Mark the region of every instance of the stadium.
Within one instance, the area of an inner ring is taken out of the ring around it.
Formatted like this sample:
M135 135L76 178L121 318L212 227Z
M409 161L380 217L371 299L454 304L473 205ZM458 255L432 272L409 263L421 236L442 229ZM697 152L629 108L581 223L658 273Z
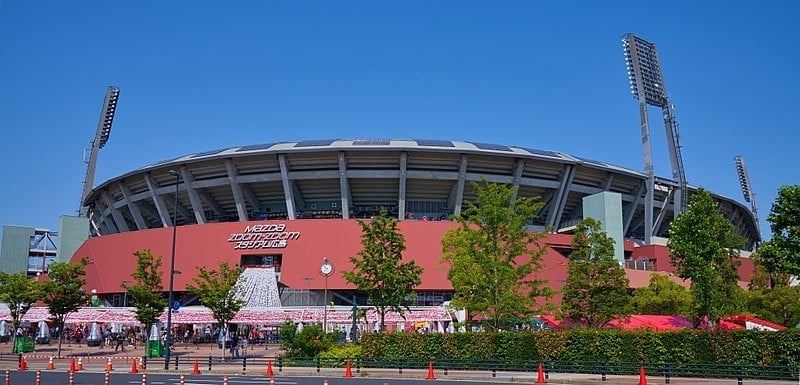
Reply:
M602 195L617 197L619 205L606 206L621 224L623 258L632 287L645 286L651 271L672 272L664 242L674 214L673 198L676 181L656 177L654 224L651 244L643 243L646 174L636 171L559 152L463 141L380 139L363 140L311 140L236 147L191 154L148 165L108 180L92 189L82 203L88 207L92 234L73 255L71 259L88 258L86 291L95 290L107 307L128 305L123 283L130 282L135 263L132 252L145 249L164 256L164 288L168 287L169 263L175 229L175 297L184 305L197 304L197 299L186 293L186 286L196 274L196 266L216 267L221 260L241 265L252 278L257 306L320 306L330 302L342 306L366 303L340 275L351 268L349 259L361 249L358 219L369 218L384 209L401 220L400 228L406 239L405 260L414 260L425 269L414 305L436 307L453 297L445 266L440 263L442 235L456 225L448 216L460 213L475 196L471 182L485 180L517 186L519 197L539 196L544 205L529 227L531 231L546 232L542 275L553 289L559 289L565 278L572 229L585 215L588 197ZM757 223L748 207L729 198L714 195L720 212L736 226L750 249L760 240ZM753 269L751 260L741 257L740 280L747 281ZM327 279L319 272L325 258L334 268Z

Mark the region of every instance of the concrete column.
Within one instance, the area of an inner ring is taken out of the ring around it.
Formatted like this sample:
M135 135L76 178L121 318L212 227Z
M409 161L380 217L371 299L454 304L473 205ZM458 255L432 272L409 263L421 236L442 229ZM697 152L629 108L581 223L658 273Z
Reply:
M147 185L151 195L151 197L157 210L159 218L162 222L163 227L171 227L172 223L170 215L166 207L163 197L156 193L157 187L152 179L151 175L148 173L144 175L144 177Z
M115 208L111 199L105 190L101 194L103 199L105 203L109 209L117 229L118 229L122 232L126 232L130 230L122 214Z
M295 207L292 188L288 175L288 167L285 154L281 154L278 156L284 193L286 207L289 220L296 220Z
M118 183L118 184L123 196L125 202L129 209L131 213L138 230L142 230L147 229L146 223L143 218L140 210L138 204L133 202L130 198L133 195L129 188L122 182Z
M347 177L346 157L344 152L339 152L338 157L340 187L341 201L342 219L349 219L350 198L350 194L349 181Z
M398 220L404 220L406 215L406 198L407 170L407 152L400 152L400 172L399 181Z
M185 166L181 166L180 169L181 176L183 179L183 184L185 187L189 197L197 224L204 224L207 222L203 206L198 193L192 186L194 178Z

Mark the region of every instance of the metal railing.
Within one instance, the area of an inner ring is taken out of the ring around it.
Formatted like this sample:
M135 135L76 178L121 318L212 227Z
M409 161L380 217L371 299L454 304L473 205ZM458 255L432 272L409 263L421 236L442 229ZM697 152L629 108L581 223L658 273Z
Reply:
M489 373L494 377L499 372L521 372L536 373L539 363L542 363L545 373L571 373L600 375L604 382L607 376L630 375L638 375L640 367L644 368L648 376L664 377L667 384L671 377L685 377L747 379L799 381L800 365L771 366L763 365L717 364L692 364L590 361L492 359L435 359L431 360L416 358L355 358L350 361L352 370L357 373L364 369L391 369L402 375L404 370L416 370L427 369L429 364L433 365L437 371L446 376L451 371L467 371L479 373ZM263 370L270 363L277 374L287 367L305 367L317 371L344 368L348 360L341 358L298 357L290 358L247 357L233 358L227 357L223 360L218 356L180 355L171 359L170 368L177 370L191 368L197 360L201 369L211 371L216 367L223 366L227 369L240 366L244 374L249 366L253 370ZM148 358L146 363L155 367L164 367L164 358Z

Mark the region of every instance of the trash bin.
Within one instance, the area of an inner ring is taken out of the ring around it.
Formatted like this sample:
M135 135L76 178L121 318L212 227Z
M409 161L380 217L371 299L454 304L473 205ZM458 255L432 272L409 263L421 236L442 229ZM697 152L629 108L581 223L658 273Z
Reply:
M18 336L15 340L13 350L14 353L24 353L33 352L35 347L34 338L30 337Z
M158 340L147 340L148 347L147 348L148 357L163 357L165 354L165 345L162 341Z

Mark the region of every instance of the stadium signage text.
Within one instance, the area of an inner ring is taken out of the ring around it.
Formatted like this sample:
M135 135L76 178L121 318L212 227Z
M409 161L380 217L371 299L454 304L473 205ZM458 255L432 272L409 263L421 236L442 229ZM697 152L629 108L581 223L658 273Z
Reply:
M286 224L264 224L262 225L249 225L244 228L243 232L239 233L232 233L228 239L228 243L234 243L234 249L256 249L279 248L285 248L289 241L299 239L300 235L300 231L286 231Z

